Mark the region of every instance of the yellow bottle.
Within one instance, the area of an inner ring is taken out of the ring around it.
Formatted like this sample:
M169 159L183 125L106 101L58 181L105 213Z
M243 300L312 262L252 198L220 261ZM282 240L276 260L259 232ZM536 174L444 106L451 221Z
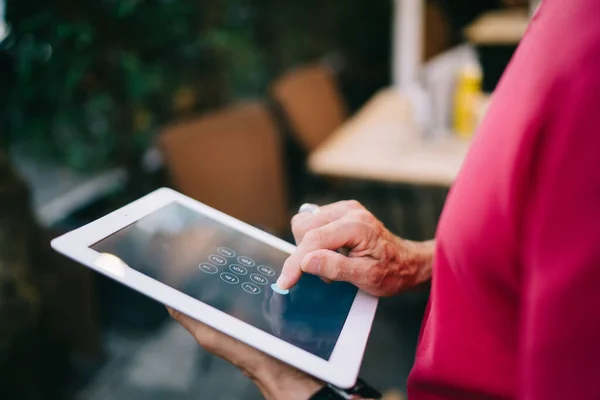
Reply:
M453 128L456 135L461 138L467 139L471 138L477 127L479 119L478 116L478 101L482 93L482 72L478 65L466 65L460 71L458 76L454 99Z

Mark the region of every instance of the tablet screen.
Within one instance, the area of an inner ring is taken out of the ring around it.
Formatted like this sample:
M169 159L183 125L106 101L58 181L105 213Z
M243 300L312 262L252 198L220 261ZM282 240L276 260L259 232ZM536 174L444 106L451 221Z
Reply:
M357 292L356 288L350 284L338 282L327 284L315 276L304 274L298 284L285 296L271 290L271 284L275 282L288 255L284 252L179 203L173 202L91 246L96 252L113 254L138 271L319 357L328 360L334 348Z

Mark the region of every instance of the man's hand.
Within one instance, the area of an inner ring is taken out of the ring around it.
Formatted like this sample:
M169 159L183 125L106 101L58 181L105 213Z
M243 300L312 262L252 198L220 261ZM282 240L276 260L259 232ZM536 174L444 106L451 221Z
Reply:
M296 284L304 272L320 276L326 280L344 281L352 283L361 289L376 296L390 296L413 287L430 279L434 245L433 241L419 243L400 239L387 230L381 222L356 201L343 201L321 207L316 214L305 212L297 214L292 220L292 228L298 248L285 262L282 273L277 283L280 288L287 289ZM347 257L336 251L343 248L349 249Z
M292 367L285 364L247 345L196 320L173 309L168 308L169 314L191 333L200 345L208 351L228 361L237 367L255 382L267 400L277 400L281 399L292 400L308 400L323 384L317 380Z

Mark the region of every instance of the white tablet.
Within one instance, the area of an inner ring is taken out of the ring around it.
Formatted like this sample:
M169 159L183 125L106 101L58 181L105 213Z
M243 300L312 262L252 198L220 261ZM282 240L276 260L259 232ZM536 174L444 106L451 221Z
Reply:
M377 305L377 299L346 283L338 282L328 284L316 277L307 274L286 294L277 293L271 286L276 280L285 261L295 246L172 190L160 189L98 220L54 240L51 246L61 253L148 296L316 377L339 387L348 388L355 383Z

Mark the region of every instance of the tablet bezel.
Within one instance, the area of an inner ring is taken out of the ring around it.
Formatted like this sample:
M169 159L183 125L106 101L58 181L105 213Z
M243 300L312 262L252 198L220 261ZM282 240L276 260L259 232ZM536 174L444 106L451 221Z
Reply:
M347 388L353 386L356 380L375 313L378 299L362 291L358 291L336 344L329 360L325 360L286 342L272 335L128 267L124 263L120 266L100 262L102 255L89 247L94 244L170 203L177 202L276 248L288 253L293 253L295 246L265 232L168 188L161 188L91 223L53 240L51 244L54 249L68 257L154 299L196 319L307 373L341 388Z

